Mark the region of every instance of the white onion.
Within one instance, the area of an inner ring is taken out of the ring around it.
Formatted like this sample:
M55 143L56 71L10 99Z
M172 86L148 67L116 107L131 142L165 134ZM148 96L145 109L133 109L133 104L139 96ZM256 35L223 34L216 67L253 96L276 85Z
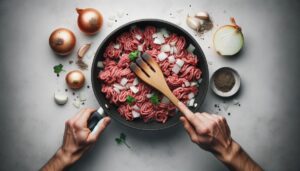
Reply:
M160 28L160 33L166 38L170 37L169 36L169 32L164 28L162 28L161 30Z
M120 93L120 89L119 89L115 87L112 89L114 90L119 94Z
M196 95L192 92L188 94L188 99L191 99Z
M184 61L180 59L178 59L177 58L176 63L180 68L184 65Z
M148 98L150 98L155 94L153 93L149 94L146 94L147 99Z
M117 83L115 83L113 84L114 88L116 88L120 90L126 89L125 88L125 87Z
M128 80L127 78L122 78L120 82L121 85L124 86L127 84Z
M114 46L114 49L120 49L120 44L114 44L113 48Z
M189 87L191 85L189 81L184 81L184 85L187 87Z
M220 55L229 56L237 54L242 48L244 43L244 38L240 27L236 25L234 19L232 18L233 25L229 25L223 26L216 31L214 35L213 42L215 49Z
M174 63L175 61L175 57L173 56L169 56L168 59L169 63Z
M157 38L155 38L153 42L155 44L161 45L163 42L162 43L161 39Z
M104 66L102 61L98 61L97 64L98 69L99 68L103 68Z
M132 108L137 111L139 111L141 109L136 105L135 104Z
M177 65L177 64L173 66L172 71L176 74L178 74L181 68Z
M188 106L193 106L195 101L195 99L193 98L188 101Z
M169 44L165 44L161 46L161 51L164 52L169 52L171 47L170 46Z
M194 46L191 44L190 43L187 49L188 52L193 53L194 49L195 51L195 46Z
M138 51L141 51L142 53L143 49L143 43L142 45L138 45Z
M201 77L198 81L199 85L200 84L202 83L202 79Z
M172 46L175 46L177 44L175 43L177 42L174 41L170 42L171 47Z
M140 117L140 113L134 110L132 110L132 114L133 118L139 118Z
M158 54L158 59L161 61L165 60L168 56L166 53L162 52Z
M138 85L139 82L137 78L135 78L132 84L135 86Z
M154 33L152 36L152 38L157 38L157 36L158 38L157 33Z
M138 34L136 34L135 37L137 40L141 40L142 38L142 36Z
M176 54L177 54L177 48L175 47L173 47L173 53Z
M130 90L135 94L139 91L138 88L137 88L134 86L130 86Z
M197 86L197 82L191 82L191 86Z

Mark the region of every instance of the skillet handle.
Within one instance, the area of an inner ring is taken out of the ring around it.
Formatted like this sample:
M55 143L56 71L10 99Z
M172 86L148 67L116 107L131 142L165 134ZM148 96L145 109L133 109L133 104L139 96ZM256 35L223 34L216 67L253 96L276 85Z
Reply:
M93 130L97 124L103 117L98 111L95 111L90 117L88 121L88 127L92 132Z

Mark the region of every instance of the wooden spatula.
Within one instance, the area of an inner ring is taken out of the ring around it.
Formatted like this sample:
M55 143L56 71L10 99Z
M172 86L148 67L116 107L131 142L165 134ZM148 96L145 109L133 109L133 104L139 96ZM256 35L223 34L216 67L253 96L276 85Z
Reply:
M137 58L136 63L131 63L130 67L133 72L141 79L145 82L159 91L167 97L168 97L171 102L176 106L180 109L179 110L185 114L188 109L184 104L180 102L170 89L167 84L164 77L159 65L156 62L149 54L145 53L142 56Z

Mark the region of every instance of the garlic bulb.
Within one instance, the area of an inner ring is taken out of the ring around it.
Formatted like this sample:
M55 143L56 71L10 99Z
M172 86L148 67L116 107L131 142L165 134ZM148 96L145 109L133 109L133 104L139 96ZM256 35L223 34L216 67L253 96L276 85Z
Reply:
M209 20L209 14L206 12L199 12L195 14L195 17L203 20Z
M201 23L199 19L188 15L186 21L187 25L192 29L198 31L200 29L201 25Z

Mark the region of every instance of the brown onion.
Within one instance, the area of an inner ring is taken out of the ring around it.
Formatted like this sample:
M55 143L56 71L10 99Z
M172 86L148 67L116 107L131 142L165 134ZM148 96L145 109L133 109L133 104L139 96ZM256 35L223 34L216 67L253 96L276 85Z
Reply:
M56 54L61 55L67 55L71 53L75 46L76 42L76 38L72 31L68 30L70 29L62 28L58 28L52 32L49 38L49 44L52 49Z
M79 14L77 23L81 31L89 35L92 35L97 33L100 29L103 23L103 18L100 12L95 9L91 8L82 9L76 8L78 14Z
M78 89L82 88L85 82L85 78L84 74L81 71L77 70L73 70L75 71L70 71L66 76L66 82L69 87L73 89Z

